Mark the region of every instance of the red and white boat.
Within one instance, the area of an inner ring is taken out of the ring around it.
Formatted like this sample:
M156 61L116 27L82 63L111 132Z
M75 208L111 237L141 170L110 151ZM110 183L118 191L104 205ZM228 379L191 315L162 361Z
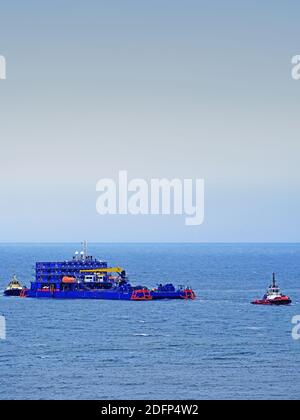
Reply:
M280 289L276 283L276 276L274 272L273 275L273 281L262 300L256 300L252 302L252 304L257 305L288 305L292 303L292 301L289 297L282 294L280 290Z

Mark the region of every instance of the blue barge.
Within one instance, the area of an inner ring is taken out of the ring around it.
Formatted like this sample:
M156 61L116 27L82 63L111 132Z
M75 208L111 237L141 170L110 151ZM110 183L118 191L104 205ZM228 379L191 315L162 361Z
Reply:
M179 287L177 290L172 284L160 285L156 288L151 290L144 286L132 286L128 281L125 270L119 267L108 267L107 262L88 256L85 244L85 250L79 254L78 251L72 259L61 262L37 262L35 269L35 279L31 284L30 289L23 289L21 293L21 297L26 298L83 299L129 300L138 301L145 301L165 299L180 299L193 300L196 296L194 292L189 288Z

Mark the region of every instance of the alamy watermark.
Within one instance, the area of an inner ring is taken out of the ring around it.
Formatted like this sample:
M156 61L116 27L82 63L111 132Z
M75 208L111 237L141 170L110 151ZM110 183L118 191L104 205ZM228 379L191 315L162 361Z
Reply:
M292 338L297 341L300 340L300 315L297 315L293 317L291 322L294 326L292 330Z
M2 340L6 340L6 320L4 316L0 316L0 341Z
M293 63L292 72L292 78L295 80L300 80L300 55L296 55L292 57L292 65Z
M4 56L0 55L0 80L5 80L6 78L6 60Z
M96 190L100 193L96 203L97 212L102 215L184 215L186 226L200 226L204 221L204 179L175 179L169 180L164 178L160 179L154 178L149 181L139 178L128 180L128 175L127 171L120 171L117 181L113 179L100 179L97 184Z

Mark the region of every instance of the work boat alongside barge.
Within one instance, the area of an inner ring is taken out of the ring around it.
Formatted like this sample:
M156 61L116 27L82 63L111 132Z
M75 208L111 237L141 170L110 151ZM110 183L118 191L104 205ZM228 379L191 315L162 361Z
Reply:
M26 289L21 292L21 297L32 298L76 299L95 299L118 300L148 301L162 299L176 299L193 300L196 296L194 292L189 288L180 287L177 289L172 285L161 285L156 289L151 290L144 286L135 286L131 285L126 275L125 270L120 267L108 267L107 262L96 259L88 255L85 247L85 251L80 253L77 252L71 261L57 262L40 262L36 263L35 275L35 281L31 282L31 289Z

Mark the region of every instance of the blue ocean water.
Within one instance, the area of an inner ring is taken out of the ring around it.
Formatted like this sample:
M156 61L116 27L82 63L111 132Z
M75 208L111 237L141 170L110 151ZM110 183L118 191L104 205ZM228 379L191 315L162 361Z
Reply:
M300 245L277 245L128 244L90 245L90 251L94 255L126 268L133 282L153 285L165 281L172 281L176 284L190 284L198 295L197 301L159 301L147 302L91 301L65 301L6 298L1 295L12 274L16 273L23 283L29 283L33 275L34 261L69 259L78 246L71 244L0 245L0 314L7 318L7 341L0 341L0 399L245 399L298 399L300 395L300 342L291 339L292 317L300 313ZM248 304L252 299L262 297L274 271L278 272L278 279L284 291L294 299L291 307L258 307Z

